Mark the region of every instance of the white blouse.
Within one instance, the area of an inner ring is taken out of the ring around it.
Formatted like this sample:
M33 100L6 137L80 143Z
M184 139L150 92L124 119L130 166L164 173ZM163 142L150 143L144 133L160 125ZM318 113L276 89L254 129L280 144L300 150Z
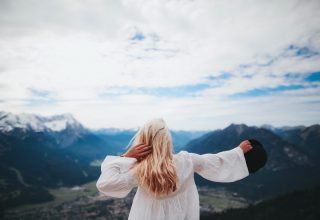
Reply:
M135 195L133 201L129 215L129 220L182 220L198 220L200 217L199 196L194 179L194 172L211 181L220 182L233 182L247 177L249 173L245 160L243 151L240 145L230 150L224 151L214 154L203 154L201 155L185 151L181 151L173 156L173 162L177 171L178 179L177 190L166 196L160 198L156 198L148 194L145 188L138 186L137 176L129 169L137 160L134 158L115 156L106 156L101 165L101 175L97 181L96 186L101 193L108 196L119 198L125 197L134 187L138 187Z

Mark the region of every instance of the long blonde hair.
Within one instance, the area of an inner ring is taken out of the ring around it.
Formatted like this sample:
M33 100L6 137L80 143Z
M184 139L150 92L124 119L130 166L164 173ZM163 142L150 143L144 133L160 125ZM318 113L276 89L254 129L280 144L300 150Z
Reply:
M133 170L137 174L138 180L140 186L144 186L151 194L157 197L164 194L169 194L170 192L174 192L177 188L177 182L178 180L176 170L173 163L173 149L172 138L169 130L165 122L162 118L157 118L149 121L142 126L138 131L134 137L134 140L132 146L135 146L139 144L146 144L152 147L152 152L146 156L143 160L139 161L134 165Z

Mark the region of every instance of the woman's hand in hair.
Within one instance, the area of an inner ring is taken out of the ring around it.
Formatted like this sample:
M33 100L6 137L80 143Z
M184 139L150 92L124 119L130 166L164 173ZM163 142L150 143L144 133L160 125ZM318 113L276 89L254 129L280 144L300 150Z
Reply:
M240 148L244 151L242 152L246 153L252 149L251 142L250 144L249 140L244 140L246 141L242 141L240 144Z
M152 147L145 144L140 144L138 145L137 145L128 149L128 151L121 156L128 157L136 158L137 160L141 160L145 158L148 154L152 152Z

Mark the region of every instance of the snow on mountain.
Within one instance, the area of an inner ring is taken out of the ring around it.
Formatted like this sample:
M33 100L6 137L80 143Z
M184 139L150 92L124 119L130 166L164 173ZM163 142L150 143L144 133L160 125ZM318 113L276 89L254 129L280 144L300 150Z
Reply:
M48 131L55 132L59 132L64 130L70 127L76 129L84 129L82 125L69 113L62 114L50 116L42 116L34 114L25 113L15 114L7 112L0 111L0 131L9 132L15 128L19 128L27 130L32 130L37 132Z

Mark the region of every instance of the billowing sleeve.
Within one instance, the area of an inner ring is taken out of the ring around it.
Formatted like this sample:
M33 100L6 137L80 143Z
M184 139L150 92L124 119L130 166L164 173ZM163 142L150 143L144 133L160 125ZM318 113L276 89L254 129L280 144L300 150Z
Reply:
M248 176L249 172L246 163L243 150L241 150L240 145L230 150L224 151L214 154L209 153L200 155L193 153L188 153L191 157L192 162L194 171L206 179L217 182L233 182L244 178Z
M104 160L101 165L101 174L96 183L96 186L99 191L105 195L118 198L122 198L126 196L132 189L132 188L137 186L137 181L134 173L130 169L137 160L137 159L133 158L116 156L110 156L106 156Z

